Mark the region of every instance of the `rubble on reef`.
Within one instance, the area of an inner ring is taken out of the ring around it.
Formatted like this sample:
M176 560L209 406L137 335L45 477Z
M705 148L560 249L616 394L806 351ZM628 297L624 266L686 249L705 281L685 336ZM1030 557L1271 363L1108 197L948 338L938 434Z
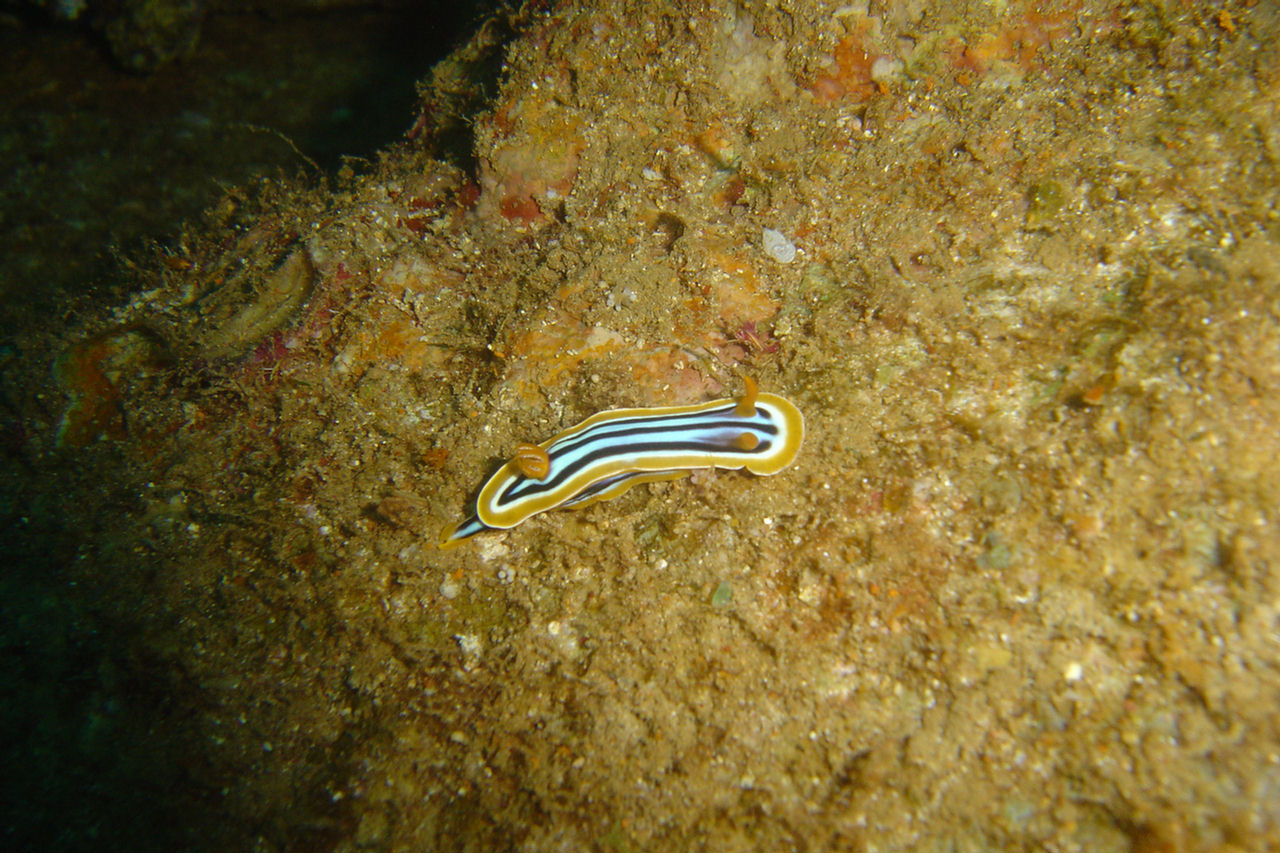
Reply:
M6 514L31 535L57 540L57 568L111 647L90 742L146 746L149 765L179 767L167 796L184 810L193 847L274 850L1257 850L1280 845L1280 226L1280 16L1269 3L981 2L663 4L583 0L530 7L511 17L499 87L471 122L468 156L447 159L434 134L459 130L448 104L471 103L467 74L496 51L493 22L432 74L412 136L333 188L276 185L184 236L182 250L141 265L137 294L70 331L36 330L4 355ZM439 532L468 514L477 489L513 453L606 408L690 404L738 393L745 377L796 402L805 415L805 444L794 466L772 478L709 471L438 549Z

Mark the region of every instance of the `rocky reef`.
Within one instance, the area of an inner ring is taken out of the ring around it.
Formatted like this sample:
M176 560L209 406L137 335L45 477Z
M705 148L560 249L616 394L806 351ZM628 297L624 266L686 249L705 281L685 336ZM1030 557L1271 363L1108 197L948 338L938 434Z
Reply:
M122 778L148 778L194 848L275 850L1248 850L1280 845L1280 253L1280 17L1269 4L1116 2L672 3L579 0L530 6L487 22L427 79L409 135L331 185L278 181L139 262L133 295L69 326L29 329L3 360L6 520L102 640L83 749ZM479 486L514 453L607 408L685 405L739 394L748 378L803 410L807 432L796 464L770 478L711 469L438 549L440 531L469 514Z

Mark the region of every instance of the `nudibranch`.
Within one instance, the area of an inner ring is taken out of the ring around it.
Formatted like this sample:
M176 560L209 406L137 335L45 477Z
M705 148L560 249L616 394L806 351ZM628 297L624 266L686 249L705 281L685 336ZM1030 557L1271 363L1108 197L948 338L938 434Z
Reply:
M503 466L481 487L472 516L446 531L440 547L451 547L483 531L510 528L538 513L559 508L577 508L619 496L635 484L677 479L699 468L745 469L757 475L774 475L790 465L799 453L804 435L804 419L797 406L779 395L758 392L754 381L747 379L743 396L686 406L617 409L601 412L537 445L520 444L513 458Z

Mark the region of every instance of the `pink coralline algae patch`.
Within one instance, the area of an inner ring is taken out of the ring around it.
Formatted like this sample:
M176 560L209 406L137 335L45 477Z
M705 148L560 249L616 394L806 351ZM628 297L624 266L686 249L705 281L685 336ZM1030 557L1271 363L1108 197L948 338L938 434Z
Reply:
M970 85L973 79L995 74L1006 78L1019 79L1034 69L1041 60L1043 51L1051 48L1054 42L1068 36L1075 18L1071 12L1045 13L1033 10L1011 10L994 24L951 33L931 44L908 49L903 57L882 34L882 20L876 16L858 17L846 24L847 33L835 46L825 67L814 76L808 87L817 102L826 104L841 101L859 103L890 92L888 82L900 76L905 67L913 68L912 76L924 73L924 69L950 67L961 85Z
M616 324L588 323L567 307L581 298L580 288L564 288L540 315L529 320L492 351L506 363L504 382L523 400L533 407L543 406L548 388L563 387L598 372L629 375L637 390L637 404L697 402L722 389L714 380L708 378L697 354L716 353L721 363L729 367L747 355L747 345L729 340L727 330L740 327L720 318L715 300L696 297L686 301L692 317L699 318L695 324L678 324L667 339L660 343L647 339L621 314ZM725 295L719 305L720 313L727 309L734 317L771 316L776 308L759 294L728 281L719 286Z
M538 389L559 384L578 373L578 369L590 360L603 358L617 353L626 347L625 339L618 333L602 326L587 326L565 312L553 307L546 317L512 338L505 349L496 353L511 360L513 368L510 378L537 399Z
M779 307L778 301L764 289L764 284L756 270L746 259L728 252L717 252L711 258L721 274L710 287L710 293L718 309L719 326L726 331L735 330L748 323L757 324L766 321L775 315Z
M724 389L722 385L710 379L701 371L696 368L694 359L686 352L677 348L653 348L647 352L633 354L629 360L631 373L636 387L643 395L639 402L645 405L677 405L697 403L720 394Z
M1050 16L1031 11L1024 15L1015 17L996 30L968 39L955 38L948 42L945 54L961 74L972 73L982 76L992 72L1009 74L1020 77L1034 69L1039 52L1067 34L1071 20L1065 13Z
M377 321L358 325L336 358L343 369L359 374L372 367L394 364L405 371L416 373L440 367L455 350L444 342L447 336L438 327L453 322L453 314L442 306L456 306L453 294L462 281L461 276L408 256L389 263L389 269L374 280L373 287L380 297L366 301L363 309ZM424 326L424 317L432 320Z
M721 388L697 369L697 359L680 346L639 342L605 326L586 326L557 311L555 319L539 323L512 339L509 350L502 352L509 366L504 383L514 388L520 398L534 408L544 406L546 389L568 384L597 370L619 371L631 376L637 391L636 403L643 405L698 402ZM724 342L717 334L714 341Z
M829 103L842 99L858 102L865 101L877 94L883 94L884 88L872 78L872 70L877 60L888 55L874 51L867 39L870 24L863 20L854 32L840 41L834 49L832 67L816 76L809 88L820 103Z
M530 225L549 219L571 191L577 175L580 154L585 146L580 121L564 107L552 102L531 97L503 105L495 114L488 129L494 140L493 146L481 159L480 184L482 193L479 204L482 214L493 212L517 224Z
M61 389L68 395L69 401L57 428L56 442L59 447L82 447L102 439L120 439L126 435L132 409L126 397L125 389L152 374L161 363L161 352L155 339L143 330L126 328L109 331L72 345L54 361L53 373Z

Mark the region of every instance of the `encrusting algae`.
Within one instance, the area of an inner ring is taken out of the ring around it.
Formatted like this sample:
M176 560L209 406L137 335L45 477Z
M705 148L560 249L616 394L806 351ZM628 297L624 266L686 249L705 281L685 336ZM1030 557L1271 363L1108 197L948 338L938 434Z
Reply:
M87 327L33 394L9 388L29 427L9 476L83 538L70 575L104 619L130 625L130 664L172 704L156 725L227 832L247 846L398 850L1264 849L1280 845L1280 729L1278 489L1280 231L1275 226L1280 20L1267 4L1140 6L1115 2L830 4L670 6L568 2L514 16L499 86L476 121L466 168L437 160L427 111L408 140L332 191L282 192L259 208L256 240L216 232L192 243L189 268L156 266L144 294ZM492 475L454 539L485 531L465 547L437 550L437 534ZM481 67L496 38L490 28L433 75ZM754 466L770 478L708 475L702 468ZM600 439L589 459L570 457L573 439ZM732 396L749 374L770 394ZM610 496L576 513L532 514Z

